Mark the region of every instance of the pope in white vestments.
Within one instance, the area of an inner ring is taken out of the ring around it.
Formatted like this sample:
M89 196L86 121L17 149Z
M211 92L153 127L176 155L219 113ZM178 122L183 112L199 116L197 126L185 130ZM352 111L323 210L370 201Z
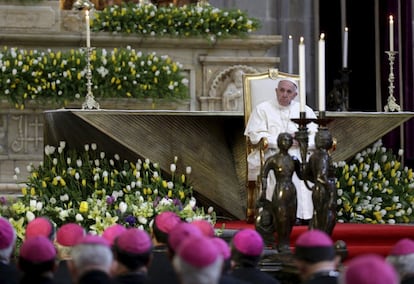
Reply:
M297 95L297 85L293 81L284 79L279 81L274 99L269 100L258 104L251 114L244 133L249 138L252 143L258 143L261 138L267 138L268 142L268 148L265 153L266 159L278 151L277 143L278 135L283 132L289 133L294 137L299 126L290 119L299 118L300 112L300 104L294 99ZM295 172L292 179L297 191L297 218L305 220L311 219L313 214L312 192L306 186L303 181L299 179ZM254 151L247 157L248 169L248 180L257 181L257 176L260 172L260 157L258 151ZM317 126L314 122L307 125L309 134L309 150L315 149L314 142L314 136L317 130ZM269 175L267 187L268 191L266 195L268 200L271 201L273 192L268 192L275 188L275 180L273 175ZM289 154L296 157L301 160L299 145L296 141L289 150ZM316 115L310 107L305 106L306 118L316 118Z

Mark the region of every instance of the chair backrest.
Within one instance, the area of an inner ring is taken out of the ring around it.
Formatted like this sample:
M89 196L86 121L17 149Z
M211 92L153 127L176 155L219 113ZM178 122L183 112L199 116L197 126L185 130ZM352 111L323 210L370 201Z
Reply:
M276 94L275 90L279 81L283 79L288 79L295 80L299 89L299 75L281 72L277 69L269 69L267 72L251 74L243 74L243 81L244 103L244 109L245 125L247 125L248 120L252 111L256 105L262 102L270 99L275 98ZM299 96L296 96L295 100L299 98Z

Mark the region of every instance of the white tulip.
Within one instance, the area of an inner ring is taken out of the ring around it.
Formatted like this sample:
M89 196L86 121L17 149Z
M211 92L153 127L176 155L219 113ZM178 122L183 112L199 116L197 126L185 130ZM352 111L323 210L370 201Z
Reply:
M124 202L120 202L119 207L119 209L121 213L125 213L127 209L128 205Z
M26 218L28 222L30 222L35 219L35 217L34 213L30 212L32 211L27 211L26 214Z
M41 202L37 202L36 206L36 210L39 211L41 211L43 207L43 203Z
M82 222L84 220L83 216L79 213L77 213L75 217L75 218L77 222Z

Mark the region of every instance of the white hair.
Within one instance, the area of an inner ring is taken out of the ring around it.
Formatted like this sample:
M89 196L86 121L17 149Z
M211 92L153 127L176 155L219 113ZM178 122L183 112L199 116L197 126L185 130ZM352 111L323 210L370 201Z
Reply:
M205 267L201 268L195 267L181 259L179 255L175 255L173 261L173 266L178 275L180 279L182 284L215 284L219 283L220 276L221 276L223 261L222 257L218 257L216 261L209 265Z
M113 259L113 255L110 248L102 245L96 244L81 244L72 248L71 254L73 266L75 267L78 276L83 274L89 270L98 268L103 271L110 272L111 267Z
M405 279L403 278L414 273L414 254L406 254L408 255L404 255L398 256L390 255L386 257L386 261L390 263L395 269L399 275L400 279Z

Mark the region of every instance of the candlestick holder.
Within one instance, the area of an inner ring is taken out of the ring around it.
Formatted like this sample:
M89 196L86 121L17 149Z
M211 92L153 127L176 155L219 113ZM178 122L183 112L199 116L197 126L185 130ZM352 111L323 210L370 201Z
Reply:
M93 83L92 82L91 58L92 53L94 49L94 48L90 47L86 47L86 52L87 64L86 69L87 67L86 75L87 83L86 81L87 90L87 94L86 94L84 103L82 105L82 109L100 109L100 105L99 104L95 99L92 90Z
M333 82L333 87L330 91L327 96L327 104L326 106L328 110L335 111L349 111L349 82L351 70L345 67L339 70L340 78L335 78Z
M388 112L392 112L396 111L397 112L401 111L401 110L400 106L396 103L396 100L394 96L394 87L395 89L394 82L395 78L394 73L394 65L395 57L398 52L394 51L387 51L385 52L388 56L388 57L390 68L388 79L389 84L388 89L389 95L387 100L387 104L384 107L384 111Z
M349 109L349 88L350 76L351 70L345 67L338 72L341 74L340 83L341 81L341 95L342 93L340 108L341 111L348 111Z
M83 10L85 11L86 33L87 36L86 41L86 47L82 49L85 51L86 59L86 78L87 82L86 83L87 91L84 102L82 105L82 109L100 109L99 103L95 99L92 90L93 83L92 82L92 77L91 58L94 48L90 46L89 21L89 13L86 13L86 11L90 11L90 10L94 9L94 4L88 0L78 0L73 4L73 8L79 10Z
M307 125L315 120L313 119L306 118L306 112L300 112L300 117L297 119L290 119L294 122L298 124L298 131L295 132L295 140L297 140L299 144L300 151L302 163L302 165L307 158L308 147L309 137Z
M314 122L318 124L318 129L325 128L327 129L327 125L334 119L330 118L326 118L326 112L324 111L319 111L317 119L313 119L312 122Z
M319 229L331 235L336 222L336 204L335 171L329 151L332 147L333 143L333 139L327 125L333 120L326 117L325 111L320 111L317 119L306 119L305 113L301 113L299 119L293 119L291 120L299 124L298 130L295 134L295 138L299 143L302 158L300 175L308 189L312 191L312 197L314 209L312 220L309 225L309 229ZM315 150L307 160L308 143L309 137L306 125L312 122L318 123L318 131L315 135Z

